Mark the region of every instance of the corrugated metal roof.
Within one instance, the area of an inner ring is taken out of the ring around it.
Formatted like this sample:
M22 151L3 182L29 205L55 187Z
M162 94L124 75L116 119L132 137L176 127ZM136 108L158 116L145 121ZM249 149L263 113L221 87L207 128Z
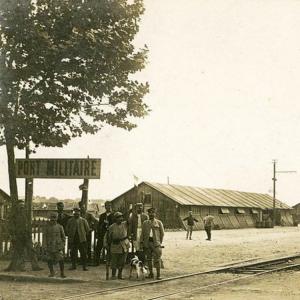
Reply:
M157 190L163 194L177 202L182 205L193 205L208 206L231 207L246 207L266 209L273 209L273 201L272 197L266 194L253 193L219 189L202 188L196 187L178 185L168 184L164 184L148 182L143 182L146 184ZM276 199L276 208L291 209L288 205Z

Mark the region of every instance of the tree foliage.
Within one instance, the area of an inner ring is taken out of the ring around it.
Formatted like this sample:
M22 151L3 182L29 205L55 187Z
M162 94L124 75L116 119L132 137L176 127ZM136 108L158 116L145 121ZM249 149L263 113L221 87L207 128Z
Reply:
M142 49L135 49L133 42L135 36L139 29L139 22L144 10L142 0L129 1L125 0L8 0L0 2L0 142L5 144L9 135L14 145L22 149L30 142L36 145L53 146L63 146L73 137L80 136L84 133L95 133L106 124L130 130L136 126L135 119L145 116L149 110L143 99L149 88L147 83L138 82L133 75L144 68L147 52L146 46Z

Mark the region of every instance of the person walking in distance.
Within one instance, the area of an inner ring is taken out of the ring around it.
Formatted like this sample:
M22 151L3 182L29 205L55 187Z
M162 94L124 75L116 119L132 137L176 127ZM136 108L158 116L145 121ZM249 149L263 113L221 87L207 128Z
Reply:
M148 220L148 216L144 213L143 212L143 204L141 203L137 203L128 221L129 230L128 234L129 236L132 241L136 254L140 260L144 263L145 260L143 250L142 248L141 250L140 239L142 229L142 225L144 221Z
M110 201L106 201L104 205L105 209L105 212L100 215L96 231L97 237L97 243L95 257L95 265L98 266L100 262L100 257L103 250L104 242L104 238L107 231L110 225L112 225L114 221L114 218ZM109 257L109 255L106 256Z
M207 239L205 240L211 241L211 232L213 224L213 221L214 217L208 214L204 217L203 221L204 223L204 228L207 234Z
M161 221L155 218L155 208L148 209L149 220L144 221L142 226L141 239L141 245L144 250L145 257L148 265L149 271L148 278L154 278L153 271L153 262L156 269L157 280L161 279L160 269L161 269L162 244L164 236L164 229L163 225Z
M123 215L121 212L117 212L114 214L115 222L109 228L107 234L107 244L110 250L110 260L112 272L112 279L116 279L116 272L118 269L118 279L123 279L122 274L123 269L125 265L128 252L130 247L130 243L128 237L128 228L127 221L123 221Z
M87 220L81 217L80 216L80 208L74 208L74 214L72 218L68 222L66 228L67 235L68 235L70 250L72 266L71 265L70 271L76 269L77 255L78 250L79 250L82 263L83 270L86 271L88 270L86 266L87 254L87 236L90 230Z
M43 236L43 246L46 252L48 267L50 272L49 277L54 277L54 265L57 261L59 263L60 271L60 275L63 279L66 277L64 273L64 257L65 239L65 235L64 231L63 226L57 223L57 213L53 212L50 215L50 220L45 229Z
M185 218L184 217L183 221L187 221L187 230L186 239L190 238L189 239L191 240L192 238L193 226L194 228L195 222L198 222L198 220L193 217L192 212L193 211L189 211L189 215Z

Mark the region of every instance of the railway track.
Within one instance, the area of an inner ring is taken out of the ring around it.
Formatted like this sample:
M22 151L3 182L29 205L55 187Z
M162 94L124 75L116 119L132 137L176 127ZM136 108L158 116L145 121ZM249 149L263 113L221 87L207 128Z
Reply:
M196 287L190 288L178 289L178 287L170 292L167 292L147 298L142 298L148 300L161 299L177 295L193 293L196 291L215 288L224 285L236 282L241 280L248 279L276 272L285 271L295 269L300 269L300 254L298 255L288 256L255 262L249 262L249 260L236 264L217 268L202 272L198 272L177 276L167 278L158 281L156 280L149 281L113 288L108 288L86 293L69 296L60 299L62 300L73 299L83 299L100 296L100 295L107 296L114 294L135 291L138 289L146 289L151 286L151 290L155 285L160 290L165 290L163 285L167 286L171 282L181 281L197 276L200 278L206 275L225 273L232 274L233 278L222 280L218 282L210 283L199 286L198 283Z

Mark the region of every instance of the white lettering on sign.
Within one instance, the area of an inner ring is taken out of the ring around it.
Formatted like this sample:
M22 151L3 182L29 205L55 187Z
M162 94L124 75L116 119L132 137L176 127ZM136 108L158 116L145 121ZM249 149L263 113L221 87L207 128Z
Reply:
M92 159L87 159L16 159L16 178L60 178L79 179L81 178L100 179L101 159Z

